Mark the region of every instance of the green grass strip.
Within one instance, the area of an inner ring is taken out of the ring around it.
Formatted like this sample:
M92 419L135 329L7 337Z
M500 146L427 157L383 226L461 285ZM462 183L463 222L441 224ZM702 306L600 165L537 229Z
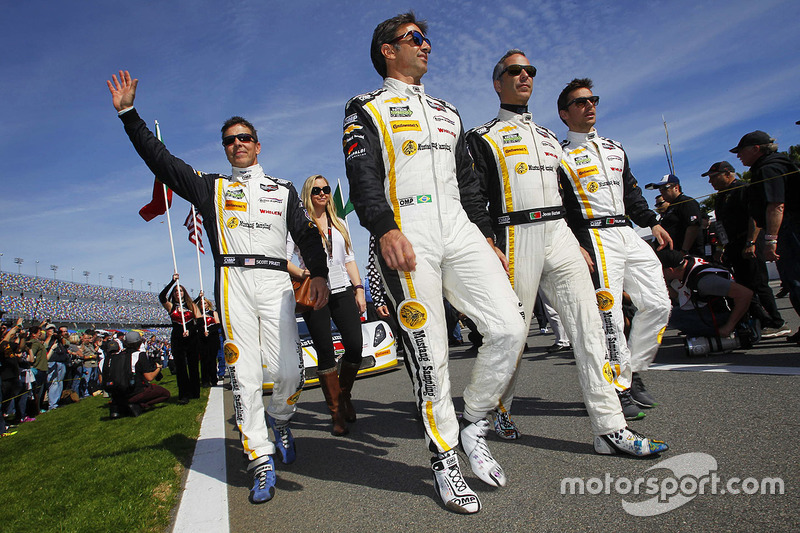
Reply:
M108 399L101 396L91 397L38 416L35 422L21 424L16 435L0 439L0 529L14 533L48 531L71 532L119 531L124 532L162 532L170 523L170 513L177 501L184 469L190 466L209 390L203 389L201 398L183 406L176 404L177 394L176 378L167 371L159 384L171 391L172 399L135 418L109 419Z

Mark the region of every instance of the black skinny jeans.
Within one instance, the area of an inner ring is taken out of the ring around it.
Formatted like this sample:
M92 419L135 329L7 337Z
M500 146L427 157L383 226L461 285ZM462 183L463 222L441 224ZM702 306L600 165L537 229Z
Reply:
M356 365L360 365L362 357L362 334L360 316L352 287L348 287L345 291L330 295L328 304L318 311L310 311L302 314L308 328L318 357L318 371L325 371L335 367L336 363L330 323L332 318L338 328L345 351L343 360Z
M181 324L173 324L171 339L172 355L175 365L179 396L179 399L185 399L200 398L199 353L199 339L194 324L187 323L188 337L183 337L183 329Z

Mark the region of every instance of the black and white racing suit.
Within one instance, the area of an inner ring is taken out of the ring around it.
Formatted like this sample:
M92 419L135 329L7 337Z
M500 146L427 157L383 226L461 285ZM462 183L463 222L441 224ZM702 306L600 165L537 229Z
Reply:
M497 245L508 257L511 283L523 306L528 331L539 286L558 313L573 345L579 378L593 431L597 436L611 433L627 426L618 399L610 380L610 370L603 367L607 364L603 327L598 313L591 276L576 239L564 220L565 212L559 192L558 171L561 149L557 138L551 131L534 123L530 113L500 109L497 118L467 133L467 139L491 214ZM510 410L518 372L501 398L499 410Z
M265 175L260 165L232 169L233 176L201 173L170 154L161 142L154 137L133 107L119 115L134 147L156 177L196 207L201 214L215 263L215 294L225 338L223 352L230 371L235 413L245 453L250 460L275 453L274 445L269 439L261 390L267 371L275 385L266 413L279 421L288 421L292 416L304 382L303 363L294 311L295 301L285 259L286 235L289 230L302 252L312 276L327 276L326 260L317 229L311 224L292 183Z
M641 227L651 227L657 224L656 214L650 210L630 169L626 153L618 142L600 136L593 130L589 133L568 132L567 140L562 143L561 179L569 223L582 247L587 250L593 259L595 267L593 277L598 305L606 334L609 356L614 375L614 385L620 390L629 389L631 382L631 373L646 370L656 353L668 321L671 307L660 264L653 250L632 228L629 219ZM630 297L637 310L632 322L627 343L625 338L622 300L623 289Z
M492 235L491 225L482 200L457 110L445 101L428 96L422 87L387 78L381 89L352 98L346 106L343 145L352 200L362 225L378 239L391 229L400 229L412 244L418 262L414 273L387 269L379 250L377 258L388 296L400 322L410 362L416 396L431 451L444 453L459 444L459 430L450 392L446 324L442 296L475 321L484 337L464 397L466 419L472 422L484 417L494 408L514 373L517 357L524 344L525 332L518 300L497 257L485 238Z

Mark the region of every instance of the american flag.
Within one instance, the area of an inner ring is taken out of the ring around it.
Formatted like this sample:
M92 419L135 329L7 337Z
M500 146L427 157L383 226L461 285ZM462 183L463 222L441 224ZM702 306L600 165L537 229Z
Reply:
M187 227L189 234L188 239L191 243L196 245L201 253L205 254L202 240L203 222L200 213L196 213L190 206L190 210L184 223L184 226ZM195 234L196 232L197 242L195 240Z

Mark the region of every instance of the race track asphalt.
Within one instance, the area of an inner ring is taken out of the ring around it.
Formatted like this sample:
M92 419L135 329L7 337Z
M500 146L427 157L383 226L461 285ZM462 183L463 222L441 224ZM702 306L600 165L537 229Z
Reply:
M507 488L490 488L473 474L464 455L460 453L462 471L484 505L477 515L457 515L445 510L434 488L421 426L415 419L409 378L402 366L393 372L358 380L353 393L359 419L346 437L332 437L326 407L319 387L303 392L293 426L299 460L294 465L277 464L277 492L272 502L252 506L247 500L251 483L232 415L231 393L225 390L226 450L230 532L286 531L376 532L649 531L795 531L800 520L800 461L797 453L800 398L800 347L781 338L764 341L752 350L688 360L675 330L667 330L654 368L644 374L645 385L661 404L630 425L634 430L666 440L672 449L658 457L640 459L624 456L600 456L593 452L589 422L581 398L572 352L547 354L545 348L553 343L552 337L531 329L512 412L524 436L519 441L503 442L491 434L488 445L509 476ZM460 347L451 350L450 370L457 411L463 407L462 395L475 353ZM727 480L751 478L748 490L766 478L781 478L784 484L784 494L720 494ZM654 484L666 496L662 502L641 503L654 497L648 494L620 494L637 478ZM710 470L721 480L716 494L698 494L692 487ZM562 494L562 479L581 478L587 487L584 494ZM778 301L784 317L795 331L800 321L785 298ZM644 510L645 516L635 516L623 509L623 501L636 504L627 508ZM684 485L684 495L669 496L675 481ZM658 369L661 365L680 365L689 369ZM754 373L725 373L725 367Z

